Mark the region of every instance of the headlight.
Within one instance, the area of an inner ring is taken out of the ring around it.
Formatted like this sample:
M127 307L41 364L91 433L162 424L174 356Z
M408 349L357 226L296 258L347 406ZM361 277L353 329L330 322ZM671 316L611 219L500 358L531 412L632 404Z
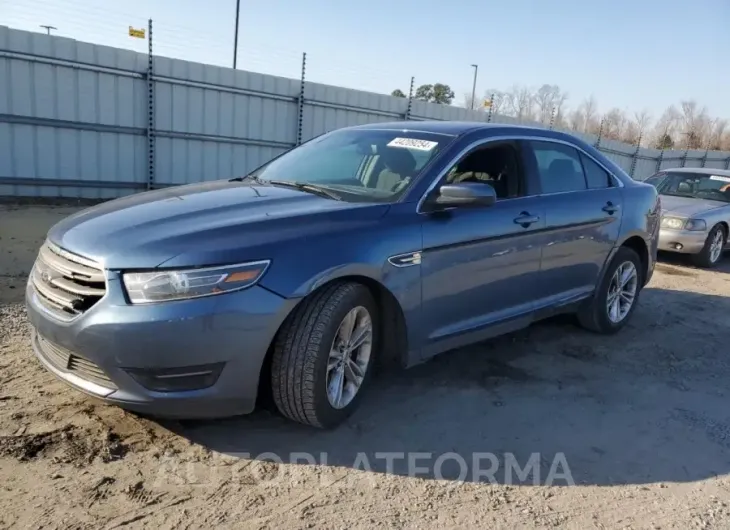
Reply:
M265 272L271 262L267 260L236 265L185 270L166 270L143 272L132 272L123 274L123 282L129 298L133 304L141 304L194 298L219 294L242 289L254 285Z
M701 219L691 219L686 222L685 229L693 231L704 231L707 229L707 225L705 221Z
M679 230L683 228L685 224L685 219L676 218L670 217L663 217L660 225L664 228L674 229Z

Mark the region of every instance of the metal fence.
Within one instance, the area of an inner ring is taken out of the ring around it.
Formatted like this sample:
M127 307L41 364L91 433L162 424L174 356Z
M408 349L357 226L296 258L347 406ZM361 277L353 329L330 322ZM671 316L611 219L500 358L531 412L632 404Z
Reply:
M421 102L411 96L403 98L307 82L306 54L302 54L301 79L291 79L154 56L154 28L151 20L147 29L149 51L145 54L0 26L0 195L93 198L111 198L148 189L242 175L291 147L327 131L351 125L398 120L460 120L518 123L515 119L457 107ZM730 152L648 149L572 132L597 147L636 179L644 179L659 169L675 166L729 168Z

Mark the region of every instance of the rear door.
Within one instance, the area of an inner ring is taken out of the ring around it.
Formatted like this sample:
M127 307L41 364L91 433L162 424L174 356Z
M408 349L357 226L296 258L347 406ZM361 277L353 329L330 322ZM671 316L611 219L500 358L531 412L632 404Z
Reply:
M543 248L539 307L579 298L593 291L601 270L619 235L622 203L622 193L615 180L603 166L585 152L567 144L550 141L527 141L528 150L531 154L532 169L538 174L541 190L542 205L545 209L546 233L550 236Z

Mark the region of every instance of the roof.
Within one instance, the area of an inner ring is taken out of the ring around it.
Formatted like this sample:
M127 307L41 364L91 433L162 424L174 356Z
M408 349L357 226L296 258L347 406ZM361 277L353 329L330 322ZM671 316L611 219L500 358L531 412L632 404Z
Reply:
M355 128L364 129L383 129L408 130L431 133L452 135L456 136L471 131L479 129L487 130L494 129L521 131L538 131L542 133L548 133L547 129L540 127L533 127L517 125L468 121L401 121L378 123L374 123L358 126Z
M681 167L676 168L664 168L660 171L664 172L669 171L673 172L688 173L702 174L722 176L730 177L730 170L711 168L703 168Z

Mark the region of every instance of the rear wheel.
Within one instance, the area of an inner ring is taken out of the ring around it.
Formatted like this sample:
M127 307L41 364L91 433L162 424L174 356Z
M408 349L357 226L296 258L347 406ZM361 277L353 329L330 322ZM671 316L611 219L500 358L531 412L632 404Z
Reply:
M727 239L727 235L723 226L718 224L711 229L706 240L703 248L699 253L692 256L694 262L697 266L705 268L711 268L716 266L720 261Z
M627 247L621 247L617 251L593 297L586 305L579 310L578 317L580 324L587 329L598 333L607 334L617 333L628 322L635 308L643 283L643 277L641 260L635 251Z
M332 427L344 421L356 408L371 374L378 337L377 306L368 288L356 283L338 283L323 288L302 302L287 320L277 336L273 353L271 375L273 399L279 411L289 419L312 426L324 428Z

